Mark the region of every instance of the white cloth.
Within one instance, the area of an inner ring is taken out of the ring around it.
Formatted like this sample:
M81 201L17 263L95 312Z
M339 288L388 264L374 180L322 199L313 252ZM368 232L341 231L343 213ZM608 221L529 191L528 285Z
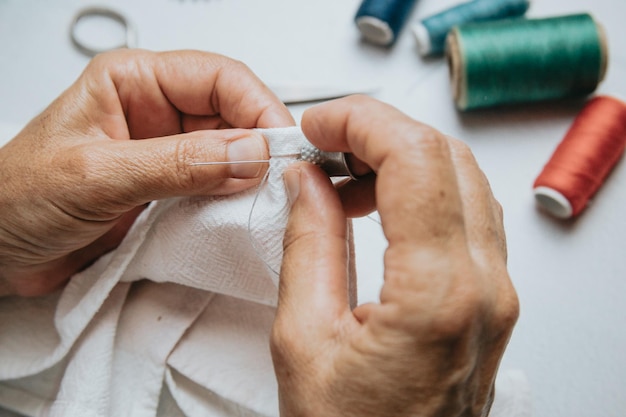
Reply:
M61 292L31 300L12 297L0 299L0 407L28 416L100 417L109 416L189 416L278 416L277 387L272 367L268 341L277 298L277 283L282 254L282 240L289 207L281 176L284 168L295 159L306 140L298 127L260 130L268 140L271 158L267 183L259 191L251 190L229 197L179 198L152 203L139 217L120 246L71 279ZM509 388L504 395L497 395L494 410L500 407L507 417L526 417L530 414L517 412L528 403L524 382L513 384L507 379Z

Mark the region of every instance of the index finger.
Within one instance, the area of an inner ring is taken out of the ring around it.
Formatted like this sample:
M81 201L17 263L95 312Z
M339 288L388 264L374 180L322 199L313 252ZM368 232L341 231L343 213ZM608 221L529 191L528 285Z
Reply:
M85 72L100 86L113 87L96 99L105 101L102 111L110 114L122 111L127 122L131 138L146 138L183 133L183 126L189 118L194 130L221 127L247 128L288 126L294 124L293 118L286 107L258 77L243 63L218 54L188 50L182 51L154 52L138 50L121 50L97 56L89 66L96 70ZM199 123L204 118L206 124Z
M437 245L437 240L445 246L464 234L463 212L455 168L450 155L450 148L447 138L435 130L412 119L393 107L365 96L353 96L322 104L309 109L302 115L302 131L312 143L324 150L350 152L367 164L377 173L376 188L376 199L385 233L391 244L405 242L415 245Z

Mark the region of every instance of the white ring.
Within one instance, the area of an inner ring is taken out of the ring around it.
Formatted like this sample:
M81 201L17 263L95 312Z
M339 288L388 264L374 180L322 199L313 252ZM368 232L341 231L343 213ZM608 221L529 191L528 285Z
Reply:
M539 186L534 189L534 195L539 205L555 217L564 219L572 217L573 212L573 208L571 204L565 196L556 190L545 186Z
M422 57L428 56L432 51L432 45L430 35L426 27L421 23L415 23L412 28L417 43L417 47L418 51Z
M374 17L368 16L364 16L356 19L356 23L363 37L364 38L372 43L379 45L386 46L392 43L394 39L394 34L388 23Z

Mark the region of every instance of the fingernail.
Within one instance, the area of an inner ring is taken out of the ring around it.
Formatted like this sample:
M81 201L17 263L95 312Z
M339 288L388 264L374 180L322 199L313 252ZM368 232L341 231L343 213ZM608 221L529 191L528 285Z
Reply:
M258 136L252 136L236 140L229 143L227 149L227 157L229 162L247 161L254 160L261 160L266 159L265 151L266 145L264 139ZM231 173L232 177L237 178L254 178L259 175L263 167L263 163L243 163L239 164L234 164L230 165Z
M287 193L287 195L290 205L294 204L299 194L300 190L300 170L296 168L289 168L283 172L284 181Z

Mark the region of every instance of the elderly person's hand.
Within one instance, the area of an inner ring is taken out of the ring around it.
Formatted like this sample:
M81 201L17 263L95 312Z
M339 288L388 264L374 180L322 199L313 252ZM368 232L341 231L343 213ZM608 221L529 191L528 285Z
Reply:
M15 294L30 296L51 292L66 282L69 277L101 255L117 246L138 214L149 201L173 196L234 193L257 183L264 167L258 164L204 167L200 169L191 166L191 162L260 159L267 158L266 143L260 134L239 128L272 127L293 125L294 121L286 108L244 64L222 56L194 51L159 53L126 50L100 55L93 59L77 82L63 94L0 151L0 295Z
M280 282L279 304L272 337L272 350L280 391L281 416L363 417L368 416L486 416L494 395L494 378L518 315L518 300L506 269L506 248L501 209L467 146L417 122L386 105L364 97L351 97L311 108L303 115L302 128L309 139L323 150L351 152L375 171L376 177L347 185L340 199L326 176L317 167L299 162L284 173L293 206L284 243L285 250ZM348 290L347 239L346 214L363 213L377 206L388 245L384 258L385 272L379 303L363 304L351 310Z

